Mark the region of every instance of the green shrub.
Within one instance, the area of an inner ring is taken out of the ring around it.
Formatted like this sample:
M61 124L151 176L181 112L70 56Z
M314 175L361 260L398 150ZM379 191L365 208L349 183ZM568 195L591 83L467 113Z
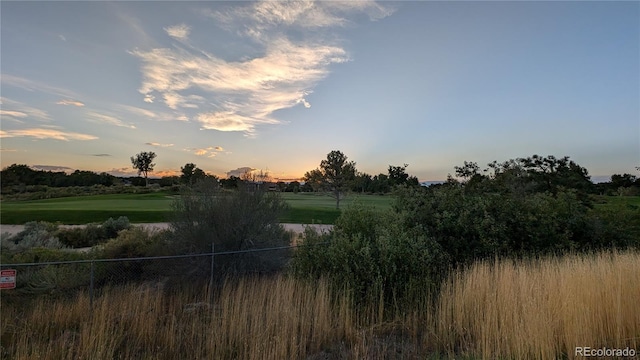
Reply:
M64 244L70 247L77 248L91 247L98 244L102 243L107 240L106 234L103 228L95 224L89 224L83 227L79 227L60 229L57 233L57 235Z
M124 258L145 257L165 255L163 252L166 247L167 232L151 232L141 227L133 227L129 229L121 231L116 238L109 241L102 245L98 251L99 257L103 258L114 259Z
M347 288L357 301L366 301L383 297L387 304L406 304L413 300L413 296L426 288L435 288L445 274L449 263L447 256L436 242L417 232L405 230L399 217L391 212L379 212L355 203L346 209L339 218L332 234L319 234L309 228L305 230L301 244L296 250L291 266L292 273L299 277L315 279L326 277L330 279L336 288Z
M70 264L36 265L18 268L16 281L17 291L22 294L55 294L62 295L67 294L67 290L83 286L88 286L90 282L90 263L70 263ZM62 262L84 260L89 259L86 254L79 253L66 250L40 249L31 249L17 254L13 257L12 262L19 263L33 263Z
M105 221L102 225L102 227L105 233L105 237L108 239L116 238L121 230L132 228L128 218L124 216L122 216L117 219L110 218Z
M79 228L71 228L61 229L56 233L61 242L67 246L74 248L89 247L89 243L86 238L84 229L77 227Z
M216 253L230 251L266 248L289 245L292 237L279 223L279 215L288 208L286 202L276 193L267 193L259 189L242 188L229 191L221 189L216 182L200 182L189 188L184 188L184 193L173 202L172 247L176 253L185 254L210 253L214 243ZM283 267L287 258L286 251L270 252L272 251L220 256L216 256L216 271L228 273L263 272L274 271ZM201 270L208 275L210 267L206 266Z
M120 232L118 236L92 251L95 256L104 259L123 259L140 258L167 255L167 241L170 231L150 231L140 227L134 227ZM125 283L131 281L156 278L164 276L174 276L182 271L181 266L185 261L181 259L166 259L150 260L128 260L109 262L96 262L95 269L96 282L100 284L112 283Z
M132 228L127 217L122 216L117 219L110 218L101 225L93 224L89 224L83 227L79 227L60 229L56 234L62 243L67 246L76 248L91 247L105 242L109 239L116 238L121 230Z
M13 255L11 259L11 263L31 263L54 262L68 261L85 260L89 258L89 256L85 254L67 250L61 249L31 248Z
M577 251L591 251L612 247L629 246L634 242L629 239L631 232L621 224L631 222L631 213L628 220L615 220L616 215L600 213L591 209L576 191L559 188L556 193L535 193L525 194L510 191L492 192L468 191L461 184L450 184L427 190L405 188L398 191L394 209L403 217L406 228L419 232L436 241L452 260L453 264L468 264L478 259L486 259L497 255L504 256L525 257L546 254L559 254ZM625 213L618 211L618 218Z
M23 230L14 236L10 236L4 235L2 239L2 250L12 252L18 252L33 248L38 248L59 249L64 248L64 244L55 236L53 234L57 228L57 225L45 222L27 222Z
M16 291L20 294L37 294L46 293L51 294L58 293L63 294L65 290L88 285L90 280L90 263L72 263L70 264L38 265L26 266L21 266L17 268ZM86 260L88 255L67 250L40 248L31 248L8 256L3 253L3 263L7 264L14 263L37 263L60 262Z
M640 248L640 207L634 205L621 203L609 205L605 207L596 207L590 211L589 218L591 222L593 231L601 239L603 239L602 247L613 247L621 249L626 248Z

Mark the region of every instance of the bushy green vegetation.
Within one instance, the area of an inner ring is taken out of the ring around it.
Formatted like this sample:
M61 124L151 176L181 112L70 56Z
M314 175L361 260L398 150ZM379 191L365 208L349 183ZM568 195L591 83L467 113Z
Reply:
M183 194L174 200L171 227L173 232L170 247L177 254L219 252L266 248L290 245L291 237L279 223L280 214L288 208L287 203L276 193L270 193L255 189L240 189L236 191L225 191L207 182L202 182L191 188L187 188ZM216 266L219 272L232 273L244 273L250 271L272 271L283 267L286 253L273 254L255 253L248 253L229 256L221 256L216 259Z
M61 242L67 246L75 248L90 247L103 243L118 236L118 232L130 228L131 226L127 217L120 217L116 219L110 218L100 225L94 224L88 224L84 227L61 229L56 233Z
M167 232L152 232L139 227L132 227L126 217L115 219L109 219L100 225L92 224L83 228L67 228L44 222L31 222L26 225L24 230L12 237L3 234L1 260L2 265L29 263L33 265L19 267L16 294L21 295L47 294L56 295L64 295L64 291L87 287L90 283L91 264L87 262L51 265L37 265L41 263L79 261L144 257L168 254L167 243ZM127 282L170 274L176 271L166 262L95 262L94 279L96 285ZM94 246L89 250L78 251L70 246Z
M310 228L306 229L301 244L296 251L291 266L291 272L298 277L315 280L325 277L331 280L337 290L346 287L357 302L368 302L382 297L387 304L404 305L415 298L415 290L434 289L444 276L449 265L449 258L438 243L418 232L406 231L398 214L388 211L379 211L356 203L346 209L338 219L332 233L320 234Z
M10 253L17 253L29 249L36 248L60 249L66 246L55 236L58 227L54 224L42 222L30 222L25 224L24 230L12 237L7 234L3 234L1 244L3 255Z
M116 219L110 218L101 224L88 224L87 226L74 228L60 227L58 224L38 221L28 222L22 231L13 236L7 234L3 234L2 243L2 256L3 262L16 262L12 255L18 255L26 250L39 248L50 249L64 249L90 247L104 243L108 240L118 237L120 231L131 228L128 218L124 217L120 217Z
M456 168L457 175L465 180L460 182L452 178L443 185L428 187L397 186L393 209L380 213L356 206L345 211L337 220L333 233L324 235L314 234L310 229L306 232L292 264L293 274L307 278L329 277L336 288L348 288L357 298L365 300L379 295L389 304L412 300L406 292L416 282L421 287L439 283L446 270L471 265L476 261L494 258L529 258L578 252L583 253L611 249L640 248L640 209L632 205L594 207L592 198L589 194L591 187L586 170L566 158L534 157L489 164L494 172L484 175L480 174L478 166L472 162Z
M0 181L2 189L2 193L21 192L26 191L25 186L34 185L55 187L86 186L98 185L111 186L117 182L116 177L103 172L99 174L94 172L77 170L70 174L63 172L58 172L38 170L32 170L29 166L22 164L13 164L1 170L0 177Z

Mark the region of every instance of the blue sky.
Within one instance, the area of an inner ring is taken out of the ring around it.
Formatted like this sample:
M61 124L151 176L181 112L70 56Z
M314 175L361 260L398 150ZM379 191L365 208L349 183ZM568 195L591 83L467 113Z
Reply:
M156 151L156 175L173 174L190 161L206 171L223 177L245 168L267 170L276 178L291 179L317 167L330 150L341 150L363 171L373 175L386 171L388 165L410 164L407 171L422 180L442 180L465 160L485 163L535 155L570 156L598 180L615 173L636 173L634 167L640 165L640 2L395 2L277 1L249 2L1 2L0 78L2 167L22 163L47 169L62 168L110 172L117 175L134 174L129 158L140 151Z

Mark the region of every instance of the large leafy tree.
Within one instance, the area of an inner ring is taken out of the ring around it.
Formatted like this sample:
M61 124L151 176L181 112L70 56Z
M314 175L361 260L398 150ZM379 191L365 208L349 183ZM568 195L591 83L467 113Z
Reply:
M526 158L511 159L501 163L494 161L488 164L488 169L484 169L481 174L480 167L474 162L464 162L463 166L455 167L457 177L462 178L467 192L509 192L519 194L523 196L534 193L549 193L555 196L563 189L572 189L576 191L579 197L585 204L589 203L588 194L594 191L594 186L586 169L573 161L567 156L560 158L551 155L546 157L534 155Z
M192 185L197 182L206 179L207 175L202 169L198 168L195 164L191 163L187 163L184 167L181 167L181 174L180 178L183 183L188 185Z
M321 161L320 167L314 170L307 172L304 177L305 182L322 184L322 188L328 191L329 195L336 199L336 208L340 207L340 201L344 198L356 175L355 162L349 161L347 157L341 151L335 150L329 153L326 159Z
M389 165L388 170L389 182L393 185L407 185L418 186L419 184L417 177L409 175L406 171L408 164L405 163L403 166L395 166Z
M153 152L142 152L137 154L133 157L131 157L131 161L134 169L138 169L138 175L143 174L145 179L145 183L148 187L148 173L152 171L155 165L153 162L157 155Z

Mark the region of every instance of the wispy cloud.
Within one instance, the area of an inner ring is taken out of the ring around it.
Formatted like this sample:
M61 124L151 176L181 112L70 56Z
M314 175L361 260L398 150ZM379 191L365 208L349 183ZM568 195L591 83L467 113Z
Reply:
M58 39L62 39L61 40L66 42L67 40L65 36L61 34L57 36L60 38Z
M56 103L56 104L61 105L70 105L78 107L84 107L85 105L85 104L79 101L70 99L65 99L57 102Z
M257 169L250 167L240 167L234 170L231 170L226 173L228 177L234 176L239 177L247 173L249 173L257 170Z
M119 177L133 177L138 176L137 170L127 167L120 168L112 168L111 170L105 171L109 174ZM167 176L176 176L181 174L176 170L168 170L164 169L162 170L155 170L149 174L149 177L154 178L162 177Z
M213 110L199 113L195 118L201 123L203 128L224 131L243 131L248 134L253 133L257 124L278 124L278 120L271 116L274 111L292 107L298 104L309 105L305 98L310 92L311 88L328 74L330 64L347 61L346 51L338 47L326 45L296 45L283 38L270 44L264 57L240 62L227 62L211 55L207 56L182 50L156 49L146 53L138 50L131 52L142 60L144 79L140 92L146 96L154 92L160 93L168 107L175 109L182 107L185 103L179 92L194 88L216 95L211 101L214 106Z
M342 3L311 1L260 1L248 5L230 6L228 10L216 12L210 11L206 14L230 30L237 25L239 30L235 32L254 39L260 55L238 61L228 61L184 41L172 48L136 49L129 53L140 59L143 80L139 90L145 102L151 103L160 98L167 107L175 110L189 108L199 110L192 118L198 121L204 129L223 131L239 131L253 137L257 125L281 123L273 115L275 111L301 105L307 108L311 106L307 98L317 84L329 74L331 65L348 61L349 55L338 43L326 38L298 38L294 41L287 37L287 28L295 27L310 28L329 28L349 23L348 16L357 13L366 13L373 21L390 15L394 10L372 1ZM187 40L192 29L184 23L164 28L166 33L175 39ZM198 91L207 94L206 99L194 95Z
M19 119L21 118L25 118L28 116L26 113L18 111L10 110L6 110L0 109L0 119L5 120L10 120L14 122L20 123L24 123L25 122Z
M326 28L351 24L347 17L353 13L366 13L372 21L379 20L392 14L395 10L386 3L382 5L374 1L256 1L247 6L229 8L223 11L216 11L204 10L203 14L216 20L218 24L230 30L239 31L257 40L262 40L268 35L270 30L280 27L316 28Z
M132 168L127 167L123 167L121 168L112 168L111 170L105 171L109 174L116 176L129 177L138 175L137 171Z
M168 170L164 169L162 170L155 171L152 173L153 177L161 177L178 176L182 173L176 170Z
M5 148L0 148L0 152L15 152L19 151L17 149Z
M80 98L80 96L72 91L65 89L49 85L45 83L7 74L1 74L0 78L0 82L3 84L21 88L28 91L34 91L43 92L55 95L66 98Z
M197 101L201 101L204 99L200 96L196 95L192 95L185 97L175 92L163 93L163 97L167 106L172 109L178 109L179 107L186 108L198 108L198 105L193 103L193 100ZM188 100L192 100L191 102Z
M91 156L98 157L109 157L113 155L110 154L102 153L100 154L91 154Z
M49 171L56 172L71 172L75 170L75 169L68 167L64 166L50 165L32 165L31 168L35 170Z
M126 111L136 115L154 119L161 117L161 116L150 110L145 109L137 107L126 105L120 105L120 107Z
M184 114L178 113L171 113L159 111L153 111L146 109L138 107L127 105L117 105L118 108L126 112L137 116L141 116L150 119L160 121L188 121L188 118ZM197 96L191 96L188 98L192 99L197 98Z
M168 35L172 37L180 40L184 40L187 39L190 32L190 27L184 24L180 24L178 25L172 26L165 28L164 29Z
M116 126L129 128L136 129L135 125L125 123L121 120L113 116L109 115L102 114L95 112L89 112L87 115L90 121L97 123L103 123Z
M142 23L138 18L134 16L117 2L111 2L107 4L113 9L115 14L122 25L127 27L130 35L137 43L146 48L150 48L157 45L156 41L146 32Z
M52 139L65 141L76 140L91 140L98 139L98 137L91 135L72 132L66 132L53 129L39 128L30 128L32 129L12 130L0 130L0 138L26 137L30 137L38 139Z
M183 150L190 152L198 156L205 156L211 158L215 157L219 153L225 150L223 148L219 146L214 146L216 147L198 148L187 148Z
M50 115L46 111L29 106L21 102L6 98L7 97L0 97L0 102L2 105L3 109L0 109L0 115L4 117L8 117L19 122L23 119L34 119L40 121L50 121L51 119Z
M144 144L147 145L157 147L171 147L175 145L173 144L165 144L154 142L148 142Z

